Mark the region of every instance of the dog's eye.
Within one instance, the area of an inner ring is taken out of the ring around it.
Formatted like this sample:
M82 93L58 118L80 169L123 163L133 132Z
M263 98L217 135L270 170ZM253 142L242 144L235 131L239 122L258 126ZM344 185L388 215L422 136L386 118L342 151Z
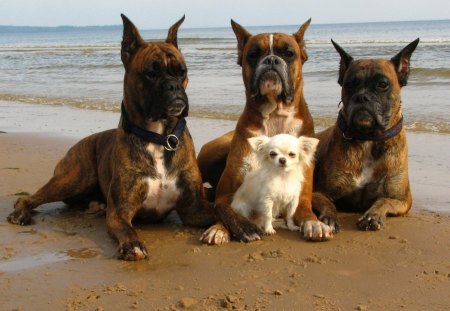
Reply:
M359 84L359 80L357 79L350 79L352 80L348 80L344 82L344 87L348 89L355 89Z
M143 73L146 78L150 80L151 80L158 77L158 72L154 70L148 70Z
M273 158L277 156L278 155L275 151L271 151L269 154L270 157Z
M288 50L284 50L282 53L283 57L288 58L286 59L291 59L295 57L295 53L291 50L287 49Z
M297 155L293 152L291 152L288 154L290 158L295 158L296 156Z
M187 73L187 70L184 68L180 68L178 71L178 76L181 77L185 77Z
M251 61L253 61L259 58L261 54L259 50L257 49L250 51L249 52L247 55L247 59Z
M389 87L389 83L385 81L378 81L376 87L381 90L385 90Z

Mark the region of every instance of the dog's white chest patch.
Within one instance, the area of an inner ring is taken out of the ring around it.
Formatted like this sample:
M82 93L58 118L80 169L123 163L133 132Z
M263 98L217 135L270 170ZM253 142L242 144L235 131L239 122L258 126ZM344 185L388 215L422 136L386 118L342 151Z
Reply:
M372 160L366 160L363 165L363 167L359 176L355 176L354 178L355 186L358 188L362 188L373 180L374 174L373 176L376 163Z
M162 147L151 145L146 149L153 154L157 175L155 178L147 177L146 182L148 186L148 194L142 206L146 209L152 209L161 214L163 214L174 208L177 200L181 192L177 187L177 176L169 176L165 167L164 162Z

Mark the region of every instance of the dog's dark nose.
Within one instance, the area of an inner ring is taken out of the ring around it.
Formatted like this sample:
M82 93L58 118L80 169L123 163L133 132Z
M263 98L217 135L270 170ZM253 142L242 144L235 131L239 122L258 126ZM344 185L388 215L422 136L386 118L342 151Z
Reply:
M271 66L279 65L280 63L280 59L277 57L273 55L269 55L271 56L267 56L263 61L263 64Z
M284 166L286 163L286 158L282 157L280 158L279 159L279 164Z
M173 92L177 92L181 90L181 86L179 82L177 81L166 81L163 86L166 91Z
M358 96L357 94L356 100L358 103L365 104L370 102L370 97L368 95L364 94L359 94Z

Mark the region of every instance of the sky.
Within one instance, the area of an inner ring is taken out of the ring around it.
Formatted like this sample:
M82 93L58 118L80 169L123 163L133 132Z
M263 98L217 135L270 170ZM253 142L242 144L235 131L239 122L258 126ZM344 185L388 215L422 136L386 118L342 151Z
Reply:
M121 25L120 13L125 13L140 29L159 29L168 27L186 13L186 20L183 26L187 28L218 27L229 27L231 18L244 26L279 25L294 25L301 24L310 17L315 24L390 21L423 20L450 19L450 0L376 0L369 1L361 0L162 0L12 0L0 0L0 25L27 26L56 26L67 25L82 26L105 25Z

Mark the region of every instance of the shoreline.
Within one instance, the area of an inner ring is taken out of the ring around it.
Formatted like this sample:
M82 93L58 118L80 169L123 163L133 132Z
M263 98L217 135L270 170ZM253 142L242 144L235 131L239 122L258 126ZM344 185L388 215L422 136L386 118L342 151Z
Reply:
M55 158L55 162L64 155L68 148L82 138L93 133L117 127L121 113L106 111L81 109L70 107L4 102L0 101L0 107L3 111L2 123L0 131L15 135L21 135L25 137L51 138L62 141L71 140L64 151ZM409 173L413 196L413 208L424 209L434 211L450 211L450 197L447 190L450 185L450 164L448 160L450 156L450 135L437 133L412 132L407 130L407 138L409 150ZM196 152L207 142L235 128L236 121L223 120L193 117L187 117L187 125L193 139ZM316 132L320 132L321 128L316 128Z
M104 216L93 215L82 210L69 208L59 201L37 208L32 226L21 227L8 224L6 219L19 192L33 192L49 179L57 162L73 144L92 130L100 131L117 125L119 113L96 113L66 109L39 109L39 115L23 106L20 116L11 122L11 127L0 128L0 146L0 204L0 305L5 310L181 310L440 310L449 307L450 259L450 216L448 191L450 150L447 135L408 133L410 176L413 193L413 207L406 216L387 219L385 228L378 232L365 232L357 230L355 223L359 215L351 213L339 213L343 230L330 241L318 243L304 241L297 233L279 229L276 235L248 244L233 242L220 247L202 245L198 240L203 230L184 227L171 217L161 225L137 225L137 231L149 250L150 259L139 262L126 262L115 259L117 244L107 235ZM234 122L191 118L188 125L198 151L202 144L234 127Z

